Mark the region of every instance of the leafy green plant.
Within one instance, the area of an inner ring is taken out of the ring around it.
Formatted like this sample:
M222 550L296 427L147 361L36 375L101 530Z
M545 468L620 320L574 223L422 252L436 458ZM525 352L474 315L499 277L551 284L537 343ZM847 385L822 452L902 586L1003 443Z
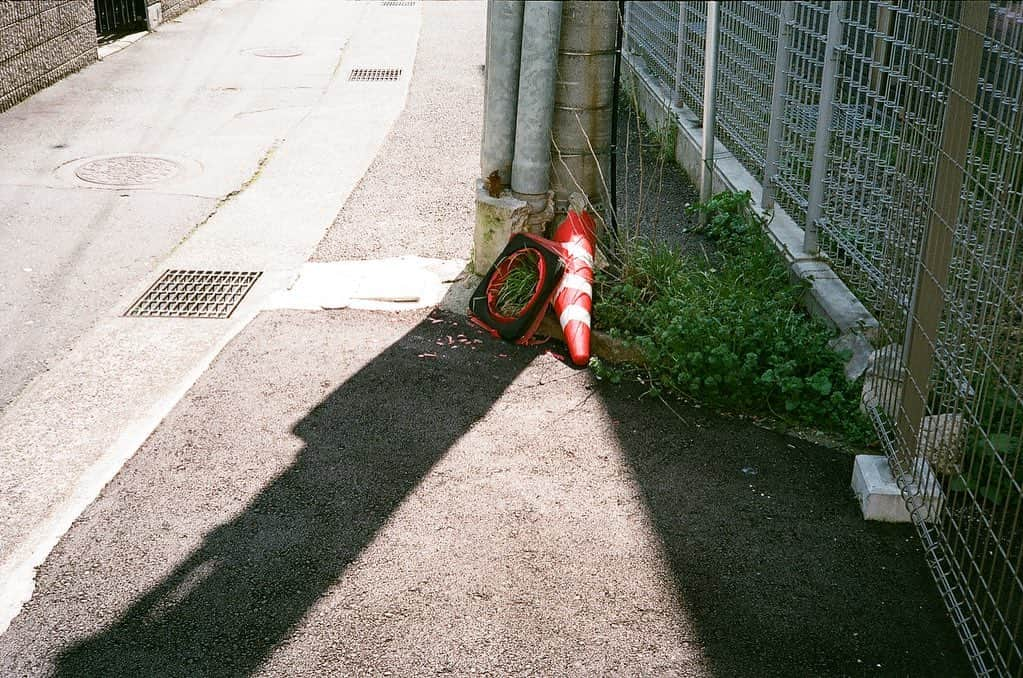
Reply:
M978 401L972 406L973 411L988 421L986 432L977 426L970 427L966 437L967 443L962 460L962 471L950 478L949 489L954 492L969 492L995 505L1020 498L1016 487L1023 485L1023 419L1020 415L1020 404L1017 398L993 372L988 372L981 385Z
M653 394L671 393L734 410L773 417L792 424L807 425L844 435L851 442L862 443L872 438L871 425L858 410L860 385L846 380L843 365L848 356L838 355L827 345L834 332L805 313L801 301L808 283L792 281L785 265L765 237L762 221L751 208L749 194L723 193L692 209L706 213L706 226L701 230L713 249L702 256L684 256L665 245L637 240L622 245L615 269L598 273L594 314L599 327L637 347L647 359L644 366L615 366L593 360L596 376L616 382L629 377L643 379Z
M952 477L948 488L954 492L970 491L997 506L1015 495L1014 483L1023 484L1023 469L1015 462L1020 455L1021 439L1005 433L995 433L987 437L975 436L973 443L966 451L969 461L963 472ZM1015 473L1006 472L1003 467L1003 463L1009 468L1016 466Z

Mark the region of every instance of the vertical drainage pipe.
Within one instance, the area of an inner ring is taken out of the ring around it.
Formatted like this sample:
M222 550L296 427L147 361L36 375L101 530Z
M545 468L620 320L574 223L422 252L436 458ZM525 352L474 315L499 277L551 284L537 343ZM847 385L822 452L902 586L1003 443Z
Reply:
M550 184L550 160L551 128L553 119L555 79L561 27L562 1L532 1L526 4L523 16L522 39L515 135L515 146L512 167L512 189L516 196L528 203L532 211L541 212L547 210Z
M618 175L617 168L619 129L619 117L621 77L621 66L624 49L625 21L625 0L618 0L617 15L615 57L613 79L611 133L610 158L610 224L612 233L617 237L618 229Z
M494 171L498 171L504 185L511 184L512 162L514 153L524 6L524 0L491 0L488 5L484 124L481 157L481 177L487 177Z

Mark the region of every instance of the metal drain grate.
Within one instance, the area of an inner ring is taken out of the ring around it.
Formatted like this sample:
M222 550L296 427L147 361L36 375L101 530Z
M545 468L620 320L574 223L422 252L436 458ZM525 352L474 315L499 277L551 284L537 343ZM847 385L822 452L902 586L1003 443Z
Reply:
M348 81L394 81L399 80L403 70L399 68L355 68L350 71Z
M411 7L417 5L416 0L383 0L381 3L382 6L387 7Z
M230 316L260 276L262 272L248 272L197 270L166 270L152 286L136 300L124 315L128 317L226 318Z

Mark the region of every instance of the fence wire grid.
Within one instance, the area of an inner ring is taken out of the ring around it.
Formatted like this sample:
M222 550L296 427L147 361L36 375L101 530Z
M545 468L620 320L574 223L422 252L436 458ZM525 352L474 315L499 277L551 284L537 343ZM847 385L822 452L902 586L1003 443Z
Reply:
M875 424L960 637L978 675L1023 676L1023 321L1023 2L871 1L857 2L719 2L715 130L719 139L765 187L765 206L777 205L805 228L807 251L827 261L880 323L864 384L863 405ZM626 7L626 59L668 108L703 113L708 2L627 2Z

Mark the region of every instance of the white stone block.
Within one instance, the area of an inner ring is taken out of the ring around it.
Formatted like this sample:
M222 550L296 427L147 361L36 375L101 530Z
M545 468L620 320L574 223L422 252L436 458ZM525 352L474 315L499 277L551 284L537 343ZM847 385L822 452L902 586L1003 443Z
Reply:
M149 4L146 9L147 13L147 27L150 31L155 29L163 22L162 11L162 5L158 3L153 4Z
M852 478L852 488L858 499L864 519L887 522L913 522L910 513L886 457L881 455L856 455ZM917 473L906 481L922 488L922 492L915 500L919 507L919 513L927 520L937 515L942 499L942 494L930 469L925 460L919 458L916 463Z

